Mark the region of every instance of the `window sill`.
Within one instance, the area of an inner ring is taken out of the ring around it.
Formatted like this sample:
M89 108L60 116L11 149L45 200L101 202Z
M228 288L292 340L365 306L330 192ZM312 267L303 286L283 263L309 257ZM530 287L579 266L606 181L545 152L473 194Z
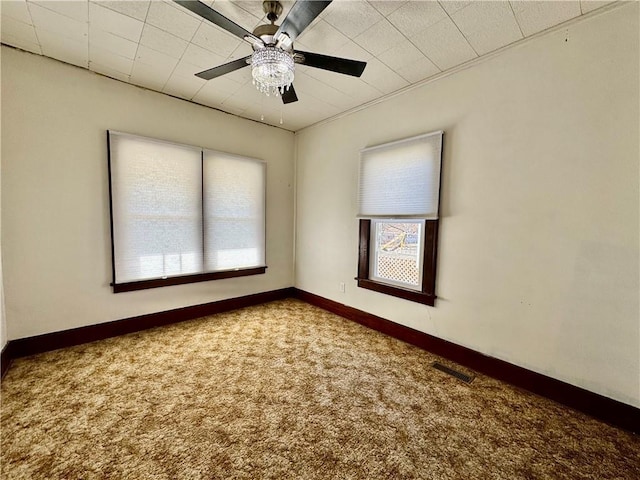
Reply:
M113 292L117 293L133 291L154 288L214 280L262 274L266 272L267 266L262 267L257 267L224 271L201 273L170 277L112 284Z
M389 285L363 278L356 278L358 287L363 288L393 296L415 302L431 306L434 306L436 297L437 296L418 291L407 289L401 287Z

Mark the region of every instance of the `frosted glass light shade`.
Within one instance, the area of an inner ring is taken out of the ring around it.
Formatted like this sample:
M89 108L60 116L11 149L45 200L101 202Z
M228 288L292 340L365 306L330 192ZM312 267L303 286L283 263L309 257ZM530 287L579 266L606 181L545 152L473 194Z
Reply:
M438 218L440 177L443 132L440 131L361 150L358 197L358 217L371 218L383 218L412 217L430 219Z

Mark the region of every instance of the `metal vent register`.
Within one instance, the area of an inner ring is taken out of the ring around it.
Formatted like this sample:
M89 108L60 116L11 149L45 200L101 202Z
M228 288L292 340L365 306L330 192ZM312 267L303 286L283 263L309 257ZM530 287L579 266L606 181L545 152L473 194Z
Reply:
M468 384L472 383L475 377L476 376L466 374L442 364L438 362L433 362L432 367L450 375Z

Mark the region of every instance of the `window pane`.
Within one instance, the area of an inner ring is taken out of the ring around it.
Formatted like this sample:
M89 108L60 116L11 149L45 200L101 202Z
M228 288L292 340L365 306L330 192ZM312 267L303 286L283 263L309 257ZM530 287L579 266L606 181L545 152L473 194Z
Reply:
M110 142L115 270L117 283L201 272L202 268L201 173L201 155L199 149L155 141L151 139L111 133Z
M372 280L413 289L420 290L422 286L422 255L423 249L422 245L423 239L424 221L373 221L371 232L371 243L373 251L370 268Z
M204 151L204 231L206 252L205 257L205 266L208 271L214 271L261 266L265 266L265 164L261 161L233 156L211 151Z

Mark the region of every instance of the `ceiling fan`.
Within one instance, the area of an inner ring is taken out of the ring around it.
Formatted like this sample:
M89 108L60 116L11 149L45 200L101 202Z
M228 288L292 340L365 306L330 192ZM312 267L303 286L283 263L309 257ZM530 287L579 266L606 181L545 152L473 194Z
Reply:
M210 80L247 66L251 64L253 81L259 91L268 95L281 95L284 104L292 103L298 100L293 84L295 63L357 77L361 76L366 66L365 62L294 50L293 42L332 1L297 0L280 26L274 24L283 11L280 1L263 1L263 9L271 24L260 25L250 32L205 4L197 0L174 0L175 2L221 28L251 44L254 51L253 54L195 74L200 78Z

